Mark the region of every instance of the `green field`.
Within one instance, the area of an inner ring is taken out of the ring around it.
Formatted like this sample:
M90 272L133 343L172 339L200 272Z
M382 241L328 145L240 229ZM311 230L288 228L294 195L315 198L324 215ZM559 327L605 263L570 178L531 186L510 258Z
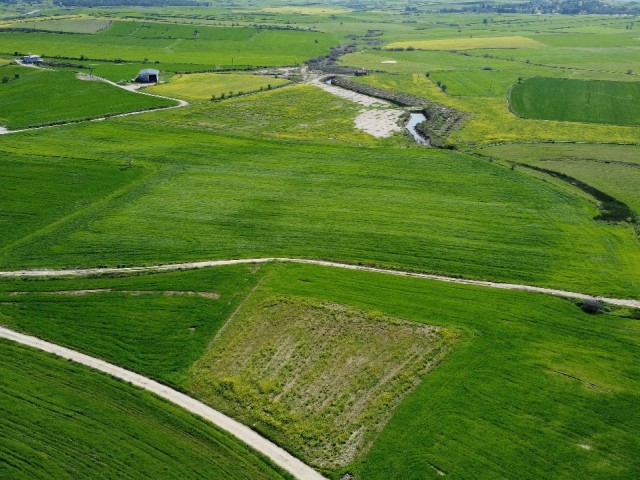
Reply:
M398 350L413 336L384 335L407 323L393 323L389 317L409 320L418 330L432 324L457 333L453 349L393 411L380 433L368 436L372 448L345 467L329 472L332 479L351 471L359 478L439 478L435 468L454 478L494 478L501 476L512 478L633 478L639 470L636 432L640 425L637 409L640 371L633 360L639 353L637 314L623 308L593 316L584 313L571 301L531 293L506 291L322 267L297 265L267 265L261 268L261 280L240 313L191 370L193 382L214 381L221 373L201 368L213 361L230 366L242 364L243 356L217 356L224 348L249 349L252 370L278 351L281 356L299 342L310 352L319 347L301 340L314 338L308 318L321 318L318 328L324 330L323 341L351 347L339 350L357 360L365 351L354 350L359 338L387 338L382 351ZM141 308L147 302L162 302L162 298L147 300L133 296L121 296L122 307L111 315L125 319L127 309L137 314L137 328L122 329L118 336L121 348L112 355L101 345L114 334L114 327L99 319L105 301L95 299L100 295L114 299L116 294L49 295L43 293L83 289L158 290L168 287L192 292L206 285L225 294L219 279L241 279L247 276L246 267L225 267L198 271L155 274L130 277L33 280L2 280L1 322L53 340L66 338L86 351L110 359L115 356L125 366L141 365L146 352L137 332L156 322L157 310ZM259 422L256 426L263 434L280 438L292 451L304 451L313 446L308 437L291 435L292 427ZM250 395L251 376L245 382L232 383L244 402L228 408L231 413L252 417L264 404L260 394ZM314 376L298 376L289 402L315 401L316 396L304 395L296 401L295 395L314 385ZM360 312L366 312L381 325L372 331L350 327L338 318L369 322ZM282 401L274 402L268 411L273 420L290 418ZM157 329L156 341L173 338L182 327ZM174 349L203 355L202 348L176 340ZM274 310L273 299L296 298L287 308ZM318 367L331 359L311 355L307 365ZM56 319L74 306L79 311L65 323ZM196 296L179 297L186 304L202 302ZM248 339L261 343L265 348L249 348ZM92 334L81 337L76 333L81 325ZM161 380L168 374L150 363ZM216 331L208 330L202 343L207 344ZM274 322L257 320L265 312ZM270 389L267 382L261 384L265 396ZM328 320L330 312L338 313L336 320ZM289 318L295 323L282 325L283 318ZM15 291L40 293L11 295ZM300 305L308 316L301 315Z
M497 13L506 9L523 10L524 4L438 2L428 3L327 3L239 2L214 5L97 5L81 7L0 2L0 130L68 122L65 126L0 135L0 270L121 267L209 260L274 257L310 259L562 289L585 294L640 300L640 113L640 23L634 3L581 2L586 14L564 15L558 11L576 2L544 2L523 13ZM277 262L187 270L109 274L86 277L0 277L0 324L118 364L202 400L257 431L332 480L543 479L630 480L640 478L640 327L638 310L545 295L331 267ZM282 473L244 446L198 418L103 374L3 341L0 345L0 478L282 478ZM414 106L393 114L405 120L410 110L424 108L433 147L420 146L404 131L380 139L356 127L356 118L368 117L372 130L385 108L353 102L317 87L318 81L361 68L369 74L353 78L380 96ZM161 70L161 83L147 91L191 101L186 106L91 122L84 119L176 104L75 77L78 71L125 83L149 66ZM44 55L46 70L6 64L25 53ZM596 8L617 10L615 15L590 15Z
M229 320L208 351L193 367L190 389L196 396L232 412L246 424L256 425L315 465L334 468L348 465L369 448L375 435L389 419L393 410L402 400L445 355L454 334L426 325L419 325L331 303L319 303L291 297L277 297L254 304L245 304L239 315Z
M238 441L201 420L151 395L101 373L0 339L0 373L2 377L2 389L0 393L0 476L4 479L28 479L127 478L131 479L180 477L185 478L236 479L257 478L264 479L289 478Z
M389 266L473 277L555 286L600 293L635 296L639 290L640 254L635 233L630 226L595 223L595 205L519 172L446 151L399 148L375 149L325 145L320 152L315 144L291 144L215 134L176 122L169 130L165 119L157 124L139 117L106 123L81 125L5 138L0 148L9 153L28 145L34 155L90 158L117 167L130 157L134 166L145 168L148 175L106 202L94 203L16 241L2 246L0 260L5 268L53 266L85 266L154 263L221 258L273 256L312 257ZM135 144L123 145L113 139L135 136ZM74 138L75 152L68 152L69 138ZM6 212L8 218L20 214L19 210ZM613 272L608 268L612 261L618 266ZM47 142L33 141L46 134ZM41 221L36 214L29 223Z
M525 163L559 172L580 180L628 204L636 215L640 217L640 146L590 145L559 145L540 145L533 149L527 145L505 145L484 149L479 152L496 158Z
M234 28L143 22L114 22L109 28L92 35L82 34L61 35L54 33L38 32L34 33L12 32L0 32L1 53L34 52L49 57L59 56L76 59L82 56L94 60L122 60L140 62L145 60L174 63L207 64L212 68L237 65L253 66L296 65L307 59L327 52L329 46L334 43L334 36L323 33L277 30L258 30L244 27Z
M622 125L640 125L640 82L585 81L562 79L540 78L531 78L513 87L510 98L511 107L518 115L528 118L551 120L613 124Z
M287 84L287 80L280 78L272 78L258 75L244 74L226 74L197 73L186 75L178 75L171 78L170 82L152 87L145 90L151 93L181 98L193 101L204 100L211 100L212 96L219 98L223 95L230 96L255 92L269 89Z
M10 129L18 129L113 115L122 113L176 105L174 101L141 95L123 90L99 81L83 81L76 78L73 72L37 69L18 66L0 67L0 77L8 78L7 83L0 83L0 99L2 106L0 113L0 125Z

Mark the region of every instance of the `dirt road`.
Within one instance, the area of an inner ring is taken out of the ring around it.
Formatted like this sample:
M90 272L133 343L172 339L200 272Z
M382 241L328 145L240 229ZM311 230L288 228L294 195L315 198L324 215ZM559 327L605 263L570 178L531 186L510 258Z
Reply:
M146 390L207 420L236 437L267 457L273 462L300 480L327 480L323 476L284 450L255 432L246 426L194 399L169 387L143 376L104 361L64 347L30 336L22 334L6 328L0 327L0 337L32 347L90 367Z
M276 262L283 262L309 264L377 273L426 279L451 283L471 285L497 289L527 291L575 299L596 299L609 304L634 308L640 308L640 300L634 299L621 299L606 297L594 296L586 294L536 286L475 280L431 274L410 272L319 260L276 257L261 258L206 261L135 267L115 268L96 268L59 270L47 269L0 272L0 277L54 277L91 275L115 273L155 272L195 269L218 266L241 264Z

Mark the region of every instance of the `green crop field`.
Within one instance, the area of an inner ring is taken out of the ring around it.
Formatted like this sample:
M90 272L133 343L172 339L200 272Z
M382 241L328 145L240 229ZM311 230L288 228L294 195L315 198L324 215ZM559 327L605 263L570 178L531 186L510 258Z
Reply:
M272 78L258 75L244 74L225 74L198 73L186 75L178 75L171 78L170 82L152 87L146 90L151 93L176 97L194 101L203 100L209 100L214 96L219 99L222 95L229 96L270 89L278 86L285 85L288 81L281 78Z
M439 478L436 469L453 478L465 478L475 472L479 478L509 477L516 471L519 478L633 478L640 468L636 457L640 371L633 360L639 354L637 313L621 308L594 316L583 313L574 302L526 292L513 292L308 265L265 265L256 273L261 279L240 313L206 349L176 340L173 348L202 356L189 371L195 385L220 379L221 371L209 371L205 364L235 369L247 358L249 370L282 364L277 382L287 378L288 367L295 372L321 372L331 357L307 355L304 371L298 362L286 363L288 353L320 351L309 323L316 323L323 342L340 347L340 358L362 361L371 355L357 347L360 338L377 339L383 352L406 355L405 342L416 342L416 333L432 324L457 336L450 353L410 391L382 424L381 432L366 436L371 445L344 467L328 471L334 479L349 471L359 478ZM97 299L101 295L115 299L115 292L78 295L45 294L79 289L156 290L167 288L193 292L205 285L222 293L233 291L252 270L245 267L218 267L208 270L144 275L135 277L22 280L2 280L1 322L53 340L66 338L88 352L108 358L116 356L124 366L141 365L146 355L138 334L144 323L156 323L157 310L142 308L146 302L162 302L161 296L149 300L123 295L119 317L125 320L127 308L135 312L137 327L119 331L120 354L111 354L102 345L116 329L99 318L106 301ZM257 422L257 429L277 438L309 460L310 437L291 435L290 412L284 407L308 399L307 408L314 408L318 393L308 393L327 379L308 374L297 376L289 397L277 401L265 412L272 422ZM224 380L229 398L243 400L232 407L227 404L228 412L254 418L275 386L266 382L254 385L248 376L242 383L231 376ZM151 343L167 344L187 323L171 328L158 328ZM326 396L343 388L363 388L359 382L331 384L323 390ZM193 302L184 317L191 317L203 300L185 295L182 308ZM161 380L168 376L159 364L148 364ZM248 349L249 355L221 355L228 349ZM280 309L274 299L296 298ZM207 330L201 343L208 344L216 330ZM82 313L69 316L63 312L73 306ZM355 326L380 323L375 329L354 328ZM78 336L79 327L92 334ZM259 320L265 313L272 321ZM201 395L201 387L191 392Z
M1 53L33 52L50 57L60 56L78 59L84 57L94 60L111 60L122 59L127 61L140 62L145 60L175 63L207 64L212 67L240 65L251 66L293 65L299 64L307 58L326 53L330 45L334 43L334 36L324 33L276 30L258 30L247 28L226 28L203 26L165 24L146 22L113 22L112 26L93 35L81 34L60 35L55 33L0 32Z
M260 433L331 480L524 479L640 479L640 333L638 308L612 306L640 301L640 33L640 8L633 2L457 3L443 0L427 3L247 2L161 5L155 0L135 0L115 7L100 0L72 0L64 4L0 3L0 324L120 365L195 397ZM255 452L200 419L110 377L2 340L0 344L0 478L288 478ZM287 256L404 271L402 275L278 261L170 271L161 264ZM89 73L124 85L146 67L160 70L160 83L144 91L191 102L177 102L127 91L100 81L80 81ZM467 279L503 282L609 297L614 304L462 283ZM54 268L151 267L85 276L7 276L6 271ZM420 109L427 119L418 129L432 141L420 146L403 126ZM27 53L43 55L46 69L27 68L9 63ZM452 283L413 277L418 271L463 279ZM359 94L322 85L332 76ZM118 118L116 113L153 110Z
M325 145L320 152L315 144L300 145L221 135L177 122L168 130L167 123L132 117L107 123L79 125L2 139L1 151L11 152L28 142L33 153L47 157L69 157L68 143L73 137L77 155L110 163L116 171L128 157L134 166L147 169L147 176L106 201L97 202L1 248L0 261L6 268L46 266L111 265L259 256L303 256L401 267L456 275L559 286L592 292L633 296L638 292L640 256L635 231L627 224L609 225L593 221L598 212L594 205L522 173L459 154L444 151L400 148L370 149ZM135 144L123 145L113 139L135 136ZM608 270L609 262L616 262L616 271ZM43 134L47 142L33 142Z
M524 117L551 120L602 123L625 125L640 125L640 82L585 81L562 79L538 78L531 78L514 87L511 93L510 102L514 111Z
M128 478L132 479L157 478L265 479L290 478L236 440L182 410L110 377L4 340L0 340L0 373L2 377L2 389L0 393L0 476L4 479L25 479Z
M516 161L559 172L580 180L626 203L634 211L636 215L640 217L640 150L639 146L624 146L602 145L598 146L578 145L559 145L543 145L533 149L525 145L505 145L483 149L480 153L511 161Z
M190 390L213 405L222 405L249 424L256 425L290 446L315 465L337 468L349 464L371 445L370 438L385 424L394 408L420 381L430 366L440 361L446 351L448 333L427 325L419 325L352 309L342 305L310 302L295 298L283 297L268 300L256 305L245 305L239 315L230 320L204 356L194 365Z
M177 105L174 101L141 95L123 90L99 81L83 81L76 78L73 72L35 69L18 66L6 66L0 68L0 76L8 79L7 83L0 83L0 99L2 106L0 113L0 125L11 129L15 129L75 121L135 111Z

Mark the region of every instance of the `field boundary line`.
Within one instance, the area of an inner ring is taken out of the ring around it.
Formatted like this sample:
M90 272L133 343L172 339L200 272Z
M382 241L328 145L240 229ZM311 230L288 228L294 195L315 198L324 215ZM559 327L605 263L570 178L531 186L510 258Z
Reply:
M42 340L36 337L23 334L4 327L0 327L0 337L64 358L110 375L154 394L208 421L242 441L300 480L327 480L322 475L286 451L239 422L193 398L158 382L110 363L62 346Z
M489 288L532 292L580 300L595 299L609 304L640 309L640 299L621 299L587 294L531 285L476 280L433 274L412 272L321 260L280 257L267 257L243 259L217 260L134 267L108 267L77 269L41 269L10 271L0 272L0 278L84 276L118 273L133 273L170 271L195 269L229 265L277 262L307 264L353 270L424 279L450 283L485 287Z

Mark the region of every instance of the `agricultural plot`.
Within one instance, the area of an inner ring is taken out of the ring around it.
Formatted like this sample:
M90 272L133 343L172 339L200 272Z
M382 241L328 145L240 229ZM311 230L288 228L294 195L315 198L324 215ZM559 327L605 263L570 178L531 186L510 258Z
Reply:
M484 149L479 152L499 159L520 162L558 172L580 180L625 203L635 212L636 216L640 216L640 149L636 146L625 146L603 145L596 146L586 145L541 145L533 149L529 146L521 145L505 145Z
M639 254L634 230L626 225L611 226L592 221L597 207L519 172L446 151L411 149L367 149L327 145L319 152L316 145L298 145L229 136L194 129L178 122L168 131L166 121L136 123L124 119L116 122L73 126L39 134L48 138L33 150L45 156L66 156L70 136L84 156L122 161L128 156L135 162L152 162L160 171L132 187L123 196L5 246L0 255L4 267L160 263L180 260L266 256L301 256L396 266L442 273L563 287L592 292L634 296L638 291ZM10 152L26 143L33 145L33 137L4 138L1 149ZM135 135L136 143L124 146L112 139ZM610 261L618 265L614 273L609 270Z
M78 34L62 35L51 33L0 32L1 53L34 52L50 57L60 56L64 58L137 62L142 62L146 59L163 63L185 63L209 65L209 69L248 66L298 65L308 58L327 53L329 48L335 41L333 36L325 33L278 30L260 30L248 28L232 28L135 22L114 22L111 27L94 35Z
M640 82L585 81L562 79L540 78L531 78L513 87L510 98L510 105L516 113L526 118L625 125L640 125Z
M188 275L172 274L138 277L94 279L88 289L86 282L79 280L16 282L6 282L0 286L3 303L0 307L0 324L47 338L54 342L98 356L106 360L158 379L183 390L187 386L190 366L205 352L211 339L240 301L262 276L259 268L240 266L231 268L192 272Z
M305 85L295 85L289 87L271 91L265 91L255 96L238 97L201 105L161 117L169 122L217 132L224 131L235 134L299 142L306 141L325 143L345 143L353 145L408 145L408 141L399 136L382 141L355 128L354 121L361 110L361 106L325 92L315 86Z
M260 283L249 283L236 301L249 300L211 344L216 329L209 329L202 343L210 347L186 350L202 355L189 370L194 388L187 390L246 419L260 417L254 426L308 460L315 458L309 452L320 448L316 440L327 432L305 428L343 415L350 410L329 409L325 418L310 417L300 432L291 426L291 404L310 409L319 404L318 396L329 395L346 386L354 391L371 384L352 381L321 365L351 358L343 366L358 365L374 351L367 342L374 341L382 354L372 359L379 368L384 358L395 362L407 357L406 345L425 345L429 350L434 332L456 336L450 352L410 392L391 397L398 405L387 410L388 417L365 438L370 448L357 451L345 466L328 470L332 479L350 472L358 478L438 478L438 470L453 478L465 478L480 471L480 478L510 477L516 471L518 478L633 478L640 469L636 456L640 373L633 360L639 353L637 312L616 308L595 316L586 314L572 301L532 293L505 291L309 265L273 264L261 267ZM99 293L73 296L48 295L44 292L79 289L159 290L170 287L192 292L208 284L225 294L220 278L240 282L250 273L243 267L218 267L208 270L141 275L132 277L40 280L1 280L0 322L52 340L66 337L68 344L78 343L80 349L103 357L102 334L109 338L116 329L99 320L103 303L94 300ZM131 352L117 356L124 366L143 365L145 356L136 328L123 328L118 336L118 346ZM66 311L59 306L69 301L82 311L86 330L95 329L81 341L76 332L79 320L60 322ZM267 368L272 382L226 376L209 366L254 373ZM153 340L167 345L187 323L179 315L176 327L158 328ZM133 307L137 325L154 323L157 311ZM222 402L213 398L202 386L219 383L230 400ZM281 397L270 403L282 379L291 384ZM322 344L337 355L314 357ZM331 427L342 435L354 431L342 423ZM167 374L158 363L149 366L163 380ZM312 375L308 365L315 364L324 375ZM247 355L221 355L225 351L244 351ZM202 300L189 295L182 306ZM141 300L128 295L129 306ZM177 354L184 342L176 341L174 348ZM9 295L18 289L29 294ZM353 375L369 373L355 369Z
M528 37L520 36L505 36L503 37L485 37L463 38L457 38L434 40L426 40L422 41L418 40L393 42L388 44L385 48L392 49L405 48L410 48L422 50L465 50L476 49L499 48L537 48L544 47L544 44Z
M600 124L593 124L585 129L583 124L577 123L519 118L510 111L506 98L469 96L461 97L446 94L435 82L440 73L434 73L434 82L423 74L381 74L358 78L360 82L379 88L406 93L454 108L459 111L472 113L459 130L452 133L448 141L451 145L464 145L472 147L503 142L603 142L636 143L640 131L638 127Z
M186 479L277 479L290 478L238 441L201 420L144 392L108 376L1 339L0 344L0 375L2 379L2 391L0 395L0 476L5 479L39 478L56 480L70 478L128 478L133 479L178 477Z
M229 96L245 94L269 89L287 84L287 80L280 78L272 78L258 75L244 74L225 74L197 73L193 74L174 76L169 83L155 86L145 90L151 93L182 98L192 101L207 100Z
M41 31L45 31L66 33L93 34L106 29L111 25L111 21L102 19L84 18L73 17L71 18L34 20L28 21L17 21L0 25L0 29L29 29Z
M447 333L439 329L351 309L342 305L310 302L294 298L275 298L258 304L245 305L239 315L230 320L204 356L193 366L190 390L213 405L223 406L247 423L266 431L316 465L335 468L349 464L371 445L371 439L386 423L396 405L420 382L430 367L445 355Z
M176 105L175 101L136 94L98 81L79 81L72 72L37 69L18 66L7 66L0 68L0 75L8 79L7 83L0 83L0 99L2 106L0 113L0 125L13 130L100 117L135 111L151 109Z

